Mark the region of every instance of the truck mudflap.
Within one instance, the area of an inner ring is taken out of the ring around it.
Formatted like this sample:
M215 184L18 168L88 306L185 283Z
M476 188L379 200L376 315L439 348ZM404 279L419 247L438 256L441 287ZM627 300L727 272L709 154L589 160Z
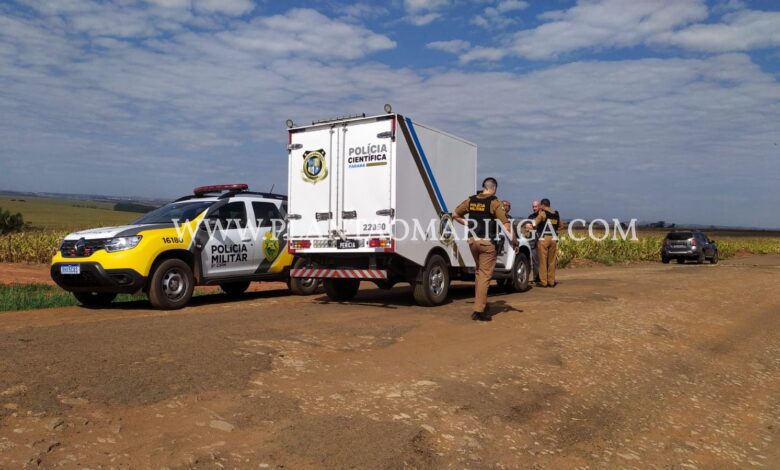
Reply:
M389 278L386 270L368 269L336 269L314 268L297 268L290 271L290 277L295 278L315 278L320 279L324 278L347 279L385 280Z

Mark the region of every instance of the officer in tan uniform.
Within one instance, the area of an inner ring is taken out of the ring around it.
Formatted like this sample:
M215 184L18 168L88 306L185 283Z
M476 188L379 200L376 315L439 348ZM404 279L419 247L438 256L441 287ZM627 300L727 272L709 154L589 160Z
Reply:
M496 263L497 255L496 245L499 233L499 222L515 237L501 201L495 195L497 188L497 181L493 178L486 178L483 182L482 189L480 193L470 197L460 204L453 213L453 219L469 227L469 237L468 241L471 252L477 264L474 311L472 315L472 320L491 321L491 316L486 312L488 290ZM464 217L468 215L468 223Z
M550 200L546 198L541 200L541 208L533 222L536 232L537 253L539 260L539 275L540 281L537 287L556 287L555 274L557 259L557 248L558 232L560 224L560 217L558 212L550 207Z

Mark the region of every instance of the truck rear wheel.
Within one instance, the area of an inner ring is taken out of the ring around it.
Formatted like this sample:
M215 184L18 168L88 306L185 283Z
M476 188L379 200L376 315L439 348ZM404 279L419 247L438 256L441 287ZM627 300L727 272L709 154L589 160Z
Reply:
M352 299L357 293L359 289L360 281L359 279L325 279L323 283L324 283L325 292L330 299L334 301L344 301Z
M530 263L528 257L525 253L519 253L515 260L511 277L505 280L505 287L508 292L523 292L528 290L529 286Z
M250 281L240 281L236 282L223 283L219 284L221 289L229 296L237 296L243 294L248 288L250 284Z
M421 269L417 279L414 284L413 289L413 296L416 303L422 306L433 306L442 304L447 298L450 283L449 268L442 256L435 254L428 259L425 267Z
M188 264L179 259L168 259L159 264L153 272L149 286L148 293L148 297L150 302L155 308L169 310L179 309L187 305L193 295L194 287L194 279L192 270Z
M116 298L117 294L115 293L82 292L74 292L73 295L84 307L99 307L108 305Z
M311 295L315 293L319 284L319 280L314 278L290 278L288 282L288 286L291 292L296 295ZM293 264L292 268L297 269L312 268L317 266L303 258L298 258Z

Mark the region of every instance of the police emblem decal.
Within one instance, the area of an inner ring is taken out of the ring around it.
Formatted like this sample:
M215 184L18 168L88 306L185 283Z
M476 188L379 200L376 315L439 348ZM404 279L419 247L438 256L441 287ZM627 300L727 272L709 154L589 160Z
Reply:
M453 243L455 239L455 230L452 217L450 214L443 214L440 219L439 232L441 242L445 245L449 245Z
M327 177L328 173L325 156L325 152L322 148L318 150L308 151L303 152L303 164L302 175L305 181L316 183Z
M265 259L270 262L278 256L280 249L279 241L269 230L264 236L262 244L262 248Z

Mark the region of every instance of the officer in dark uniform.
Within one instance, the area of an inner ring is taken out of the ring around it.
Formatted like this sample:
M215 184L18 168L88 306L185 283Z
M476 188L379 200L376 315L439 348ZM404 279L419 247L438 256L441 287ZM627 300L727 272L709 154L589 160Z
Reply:
M557 259L557 247L558 233L560 222L559 212L551 208L549 199L545 198L541 200L541 209L534 219L533 224L536 230L537 250L539 261L539 272L540 281L538 287L556 287L555 274Z
M486 178L483 183L481 192L468 198L459 205L453 213L453 219L469 227L469 247L477 265L475 284L475 300L474 311L472 315L472 320L491 321L491 316L486 312L488 291L498 255L496 245L500 231L498 223L502 223L509 233L513 233L502 203L495 195L497 188L497 181L493 178ZM468 224L465 218L468 214Z
M523 234L528 239L531 256L531 262L535 285L540 283L539 261L537 249L537 239L535 233L533 230L533 221L537 216L541 208L541 204L537 199L532 202L532 212L523 223Z

